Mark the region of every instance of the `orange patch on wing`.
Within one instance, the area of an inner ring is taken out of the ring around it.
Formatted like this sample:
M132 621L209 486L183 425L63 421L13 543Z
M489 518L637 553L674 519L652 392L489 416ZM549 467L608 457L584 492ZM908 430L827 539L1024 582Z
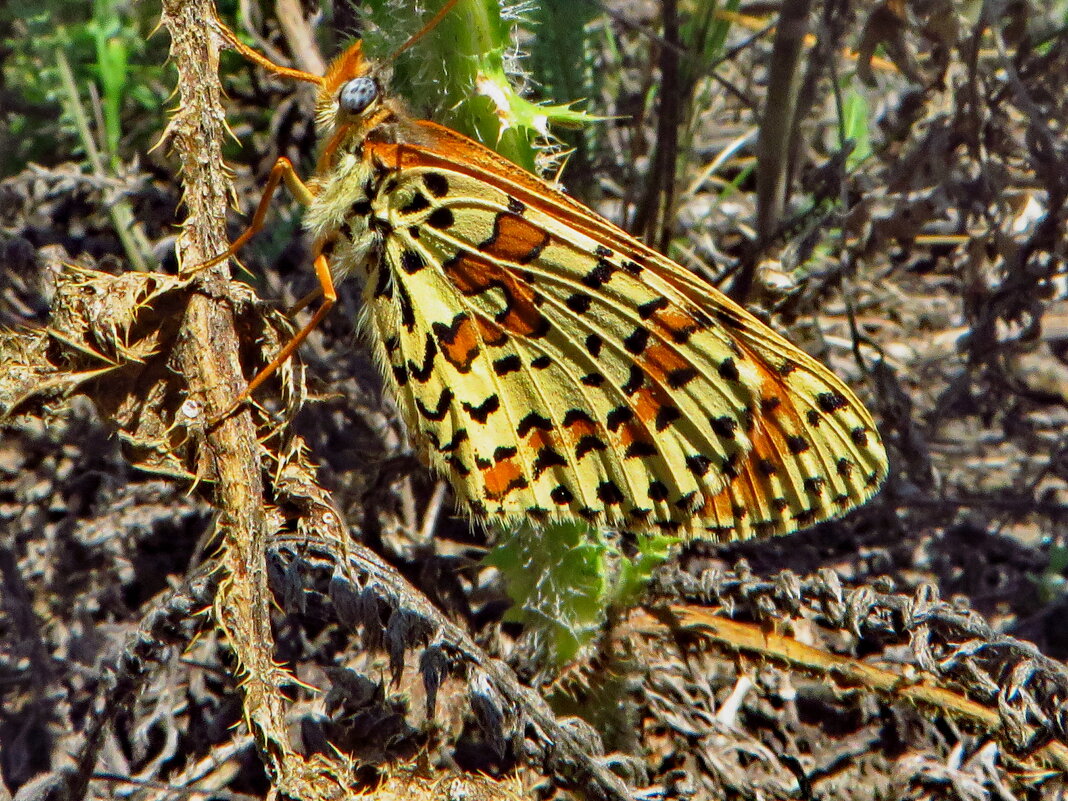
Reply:
M633 407L638 418L648 427L654 427L658 414L663 407L671 405L671 399L659 385L644 387L634 394L632 400Z
M636 442L647 442L652 444L648 430L641 423L636 420L631 420L621 426L619 430L616 434L619 446L624 449Z
M501 500L512 491L526 487L528 483L519 465L510 458L501 461L489 467L482 469L482 476L485 483L487 499L497 501Z
M788 492L791 485L784 460L788 445L778 425L760 426L750 433L751 449L737 468L737 474L723 490L714 496L706 495L704 505L696 513L705 521L715 521L715 525L740 528L751 524L758 536L789 531L794 524L787 511L773 507L770 480L774 477L784 484L783 491Z
M700 328L696 320L677 305L671 305L655 313L651 318L668 337L676 341L683 341Z
M548 322L538 310L534 298L534 290L527 284L519 281L516 276L497 263L468 252L462 252L444 264L446 274L460 292L468 296L478 295L493 288L499 288L505 295L505 308L496 318L496 322L511 333L521 336L539 336L545 333Z
M707 520L715 520L717 525L732 526L736 524L734 509L736 502L736 488L731 484L715 496L705 495L703 504L696 514L701 518Z
M451 363L462 373L469 372L473 359L478 355L480 348L475 326L470 316L464 315L454 322L453 326L441 332L439 336L439 347L446 359Z
M554 447L556 439L551 431L538 428L533 428L527 438L527 445L536 452L540 450L544 447Z
M492 321L486 320L480 317L475 317L474 320L481 334L483 342L489 346L494 347L504 344L507 340L507 335L501 327Z
M647 347L636 361L655 381L662 384L667 382L669 374L688 368L692 366L673 349L662 343L657 343Z
M518 215L510 212L502 212L495 218L493 235L479 247L480 250L495 258L522 264L532 262L550 242L550 235Z
M768 439L767 449L774 453L788 453L786 437L788 433L802 433L807 427L793 400L795 393L782 378L759 360L754 361L759 377L759 396L761 400L774 398L776 402L774 408L769 411L759 409L760 416L765 418L764 424L759 426Z
M590 435L597 435L601 432L595 421L579 418L565 423L567 430L574 435L576 439Z

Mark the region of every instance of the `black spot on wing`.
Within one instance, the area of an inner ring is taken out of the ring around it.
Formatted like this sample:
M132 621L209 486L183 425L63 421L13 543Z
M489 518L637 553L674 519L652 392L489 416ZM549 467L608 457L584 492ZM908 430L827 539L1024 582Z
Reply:
M445 388L440 395L437 404L433 410L429 409L425 406L420 398L416 397L415 402L418 410L425 419L437 422L444 420L454 396L452 392L449 388Z
M554 449L547 446L540 449L532 466L534 477L537 478L546 470L556 466L565 467L568 465L567 460Z
M655 420L655 427L657 431L664 431L669 425L682 417L681 413L675 406L667 405L663 405L658 409Z
M628 445L624 452L624 458L629 459L651 457L657 455L658 451L652 443L646 440L635 440Z
M666 380L669 387L673 389L679 389L685 386L697 377L699 373L697 369L693 367L681 367L674 369L667 373Z
M654 480L649 483L648 492L650 498L655 501L662 501L667 499L669 494L667 486L662 482L658 480Z
M675 503L676 507L687 512L692 513L696 510L697 503L699 499L698 493L695 490L680 497Z
M596 491L598 499L607 505L618 505L622 503L624 499L624 495L618 486L612 480L607 480L599 484Z
M613 273L617 268L602 257L593 268L581 279L583 284L592 289L598 289L610 280Z
M639 305L637 308L640 318L644 320L648 319L658 311L665 309L670 305L669 301L664 297L658 297Z
M720 464L720 470L728 479L733 480L738 477L738 469L740 454L736 452L723 457Z
M738 382L740 376L737 367L733 358L728 358L723 360L718 369L719 375L726 380Z
M545 431L549 431L553 429L553 422L548 418L543 416L536 412L532 411L525 416L519 423L517 427L517 433L520 438L525 438L530 431L535 429Z
M476 406L466 401L462 402L462 408L477 422L485 424L490 414L496 411L500 408L500 401L497 394L493 394L488 397L480 404Z
M578 408L571 408L565 414L562 423L566 429L578 423L590 425L594 425L595 421L588 412Z
M593 300L592 296L584 292L576 292L569 296L565 301L567 308L577 314L585 314L589 309Z
M644 351L648 343L650 332L644 328L638 327L626 337L623 341L624 348L631 354L638 355Z
M570 504L574 499L573 493L564 485L559 485L551 491L550 496L555 503L562 505Z
M499 376L503 376L520 370L523 365L519 356L515 354L511 354L493 361L492 366L495 374Z
M426 172L423 177L423 182L430 194L437 198L445 197L449 190L449 184L447 179L443 174L432 172Z
M504 460L509 459L517 455L518 449L514 446L498 446L494 451L493 458L494 462L498 463Z
M610 411L606 419L606 425L609 430L614 432L618 430L621 425L634 419L634 412L629 406L621 405Z
M455 432L453 437L448 443L437 445L437 449L441 452L446 453L457 450L461 444L470 438L466 429L462 428Z
M421 383L425 383L429 378L433 370L434 364L438 351L436 343L432 335L428 333L426 337L425 350L422 365L417 365L409 359L407 362L407 367L411 377Z
M830 392L820 393L816 396L817 404L820 410L826 413L831 413L847 406L848 406L848 401L840 392Z
M727 440L734 440L736 436L737 422L734 418L726 415L710 418L710 423L713 431L719 438Z
M401 267L407 274L411 275L417 273L426 268L427 264L421 253L412 249L406 249L402 251L400 258Z
M631 365L629 371L628 379L621 388L624 393L628 396L635 394L643 385L645 377L644 371L638 365Z
M412 214L420 212L430 207L430 202L422 193L416 192L405 206L399 210L401 214Z
M575 447L575 454L577 459L580 459L592 451L603 451L607 449L607 445L600 437L593 435L586 435L581 437Z
M706 476L711 468L711 459L703 455L698 454L685 457L685 462L688 469L696 476L701 477Z
M456 222L453 213L449 208L443 207L436 208L426 219L427 224L436 229L443 230L450 228Z

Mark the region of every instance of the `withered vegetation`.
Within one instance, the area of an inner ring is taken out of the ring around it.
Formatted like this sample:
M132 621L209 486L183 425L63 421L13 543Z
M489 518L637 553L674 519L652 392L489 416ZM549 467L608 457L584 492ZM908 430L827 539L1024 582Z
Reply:
M260 289L232 279L227 264L184 277L171 264L150 272L125 272L107 211L116 187L62 162L27 169L0 182L0 578L0 799L343 798L362 792L377 798L1060 798L1068 765L1068 609L1064 584L1068 482L1068 325L1065 206L1068 195L1068 38L1012 4L972 21L948 3L876 6L829 2L802 9L815 38L797 47L789 70L790 42L742 35L716 73L731 91L702 95L691 152L673 190L648 188L637 172L684 148L642 117L649 81L672 72L670 45L632 32L660 21L627 4L608 22L627 47L605 49L598 68L620 76L594 98L608 116L599 147L584 147L573 167L579 179L600 176L600 209L612 217L633 198L646 228L672 206L677 226L658 236L717 282L736 274L797 338L867 396L892 453L892 480L879 498L847 519L787 539L722 547L692 544L657 574L640 609L612 611L598 641L562 671L539 661L534 635L502 622L507 600L495 573L478 560L491 538L456 515L411 451L367 358L351 341L357 293L343 285L341 307L300 352L312 378L292 362L254 403L216 421L294 327L268 298L294 300L311 286L299 230L275 256L249 254ZM178 95L164 145L130 171L125 192L150 240L189 266L224 250L239 228L227 200L253 209L265 170L281 151L309 165L307 98L246 71L247 83L223 98L207 0L164 0ZM885 88L871 114L872 155L856 164L837 143L833 81L852 59L860 75ZM790 157L762 160L758 179L745 180L746 163L727 162L733 190L703 164L754 128L764 99L789 107L788 130L760 134ZM278 113L246 139L235 181L223 158L227 123L268 106ZM799 270L787 295L776 294L776 265Z

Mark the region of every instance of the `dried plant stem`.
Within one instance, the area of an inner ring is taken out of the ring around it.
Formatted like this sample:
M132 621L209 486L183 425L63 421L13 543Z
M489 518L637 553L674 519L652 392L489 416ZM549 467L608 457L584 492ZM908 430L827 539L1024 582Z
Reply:
M267 540L273 530L259 465L261 453L251 415L242 409L206 431L197 458L201 473L214 480L214 503L219 511L222 540L218 561L224 573L214 605L216 621L235 653L242 677L246 721L279 791L304 799L339 797L350 783L324 760L307 760L293 749L286 732L284 688L295 680L275 663L265 556ZM217 72L218 46L207 23L214 13L210 0L164 0L162 18L172 37L171 55L178 70L179 110L168 131L180 159L188 216L178 246L182 265L198 264L226 249L225 216L231 187L220 149L226 129ZM200 293L191 298L183 323L177 355L178 368L186 380L191 398L200 402L207 420L224 413L245 386L237 354L239 345L225 264L203 273Z
M830 679L839 686L861 688L897 702L902 702L937 711L951 718L965 721L987 732L997 732L1003 723L998 710L972 700L961 693L939 686L918 673L911 680L899 670L895 672L802 643L793 638L751 623L738 622L697 606L672 605L667 612L678 627L722 648L774 660L798 670ZM1068 745L1054 741L1042 746L1035 755L1039 761L1068 771ZM664 624L646 612L637 612L634 621L641 629L651 633Z

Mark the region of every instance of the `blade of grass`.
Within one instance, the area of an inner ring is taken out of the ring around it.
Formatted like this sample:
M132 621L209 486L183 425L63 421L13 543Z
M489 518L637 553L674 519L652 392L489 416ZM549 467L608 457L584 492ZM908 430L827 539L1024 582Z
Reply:
M82 106L70 64L61 50L57 55L57 63L64 90L64 105L74 122L94 176L108 177L108 172L92 135L86 113ZM136 271L147 271L149 266L146 254L150 252L145 238L136 220L131 206L125 198L120 197L108 205L108 211L127 258Z

